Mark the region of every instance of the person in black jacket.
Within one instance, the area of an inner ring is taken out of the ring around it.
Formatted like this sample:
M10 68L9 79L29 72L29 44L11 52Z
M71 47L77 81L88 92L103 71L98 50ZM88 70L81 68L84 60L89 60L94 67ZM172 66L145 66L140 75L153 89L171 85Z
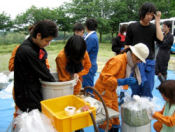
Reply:
M112 41L112 51L116 53L117 54L119 54L122 49L123 48L124 48L125 43L125 39L127 28L127 24L123 24L120 28L120 33L116 36L118 37L113 38Z
M164 33L164 38L162 42L157 43L157 44L159 48L158 55L157 53L156 60L156 70L155 68L156 75L158 75L159 80L162 82L166 80L167 76L167 70L168 64L170 57L170 50L172 45L174 41L173 35L172 35L170 31L171 31L171 27L172 23L169 21L165 21L163 24L163 29L162 29Z
M50 44L49 43L52 39L57 36L57 25L53 22L49 20L44 20L39 22L38 22L33 29L31 33L29 38L24 41L19 47L16 53L14 63L14 93L15 103L18 109L23 112L28 112L34 109L38 109L41 110L40 101L43 100L42 94L41 91L41 86L40 79L46 81L55 81L54 77L51 74L45 63L47 57L47 53L45 49L43 48Z

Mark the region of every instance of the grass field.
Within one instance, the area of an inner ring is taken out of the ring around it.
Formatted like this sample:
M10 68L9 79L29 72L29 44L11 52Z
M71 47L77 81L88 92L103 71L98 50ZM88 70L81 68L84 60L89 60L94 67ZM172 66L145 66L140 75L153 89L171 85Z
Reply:
M99 73L102 69L107 60L113 56L114 56L114 52L112 52L111 48L111 44L109 43L100 43L99 45L98 60L97 58L98 67L98 71ZM0 72L4 71L8 71L8 62L11 55L12 50L13 50L15 46L19 44L13 44L9 45L0 45ZM63 48L65 44L63 43L52 42L50 46L46 47L46 49L48 53L48 57L51 68L51 71L56 71L56 68L55 59L60 50L63 49ZM168 69L171 70L175 70L175 55L173 54L172 53L171 58L169 62L169 66Z
M99 45L98 60L97 64L98 62L98 72L100 72L103 67L105 63L110 57L114 56L114 54L111 50L111 44L109 43L102 43L100 44ZM8 65L9 59L11 55L11 53L16 45L19 45L17 44L13 44L9 45L0 45L0 72L4 71L8 71ZM65 44L61 43L52 42L50 46L46 47L47 53L48 51L48 56L49 62L51 66L51 71L56 71L56 68L55 59L60 50L63 49Z

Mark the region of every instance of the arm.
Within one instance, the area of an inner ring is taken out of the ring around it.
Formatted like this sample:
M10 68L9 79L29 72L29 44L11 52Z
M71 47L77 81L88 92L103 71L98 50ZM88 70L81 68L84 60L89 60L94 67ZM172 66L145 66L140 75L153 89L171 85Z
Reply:
M106 64L101 73L100 76L103 83L104 84L108 87L110 87L110 90L113 91L115 90L118 84L117 82L117 78L116 75L119 74L123 74L121 73L122 63L120 62L121 61L113 58L111 58Z
M40 78L45 81L55 81L54 77L51 74L49 70L46 66L46 64L41 61L40 60L38 57L38 56L32 49L24 47L20 47L24 49L20 50L20 52L17 52L17 53L19 57L19 58L24 59L25 62L32 67L32 69L39 77Z
M156 14L155 16L154 14L155 18L156 32L156 36L158 40L163 41L163 37L164 39L163 34L161 29L160 22L161 12L159 11L157 11Z
M87 48L87 52L90 53L93 48L96 47L97 43L95 39L91 37L89 37L86 41Z
M87 74L88 73L90 68L91 68L91 62L88 54L86 50L84 57L84 61L83 59L84 63L83 67L84 67L82 71L78 73L79 77L80 77Z
M159 43L157 43L159 47L164 48L171 48L171 47L173 43L174 39L172 35L167 35L169 36L165 37L163 41Z
M49 70L50 68L50 67L48 59L48 57L45 62L46 62L46 65Z
M12 52L11 56L9 60L9 67L8 65L9 71L14 71L14 61L17 49L19 48L19 45L15 47Z
M157 119L157 120L163 124L167 125L167 126L171 127L175 126L175 111L172 116L165 116L163 115L164 107L163 110L159 112L155 112L153 115L153 118Z

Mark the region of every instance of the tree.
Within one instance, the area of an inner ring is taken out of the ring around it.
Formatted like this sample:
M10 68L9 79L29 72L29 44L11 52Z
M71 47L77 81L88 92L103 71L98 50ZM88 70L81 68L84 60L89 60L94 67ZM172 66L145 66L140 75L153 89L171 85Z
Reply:
M15 27L17 31L27 31L26 28L27 30L28 26L32 25L39 21L46 19L51 19L49 20L55 21L54 11L48 8L38 8L34 6L32 6L32 7L27 10L27 11L23 13L18 15L15 20Z
M128 13L127 6L126 2L120 1L114 1L112 2L112 6L111 8L113 11L110 16L110 23L112 36L113 38L113 34L117 32L118 32L119 23L122 22L126 22L131 20L128 20Z
M65 39L66 31L70 31L71 28L72 30L71 26L72 28L72 23L71 19L66 13L66 9L62 7L58 7L60 8L57 8L53 10L54 16L55 17L53 17L55 22L58 24L59 28L59 30L64 32L64 41Z
M7 31L11 30L10 29L13 25L13 23L10 17L11 16L6 15L6 13L2 12L0 15L0 30L5 31L3 32Z

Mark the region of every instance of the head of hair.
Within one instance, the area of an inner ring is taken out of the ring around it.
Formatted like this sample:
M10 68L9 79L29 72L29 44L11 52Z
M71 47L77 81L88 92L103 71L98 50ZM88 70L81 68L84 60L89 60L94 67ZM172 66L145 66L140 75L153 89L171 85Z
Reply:
M148 2L144 3L141 7L139 11L139 16L140 20L144 19L146 14L148 13L152 13L152 11L155 15L156 13L156 8L152 3Z
M37 22L34 27L33 29L32 27L31 37L37 38L36 37L38 33L40 33L42 38L46 38L51 36L52 37L57 37L58 31L56 23L52 22L54 21L48 20L44 20Z
M127 27L128 25L127 24L123 24L120 28L120 33L122 34L127 31Z
M73 27L73 32L77 31L81 31L84 30L84 26L80 23L76 23Z
M81 36L75 35L70 38L69 39L66 44L64 48L64 50L67 60L66 70L71 74L77 73L81 71L83 67L82 65L82 61L84 57L86 49L86 44L84 40Z
M167 80L165 81L158 86L160 87L157 88L160 92L162 94L169 99L169 103L171 104L175 104L175 80Z
M87 19L85 23L85 25L87 28L87 29L91 31L96 30L98 25L96 20L91 18L89 19Z
M170 30L172 26L172 22L170 21L164 21L163 24L166 25Z

